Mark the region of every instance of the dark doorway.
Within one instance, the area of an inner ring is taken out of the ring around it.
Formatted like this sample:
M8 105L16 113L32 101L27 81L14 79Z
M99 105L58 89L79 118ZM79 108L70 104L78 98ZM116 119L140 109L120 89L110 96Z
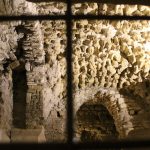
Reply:
M26 126L26 98L27 90L27 86L26 71L23 69L17 69L13 71L13 124L15 128L25 128Z

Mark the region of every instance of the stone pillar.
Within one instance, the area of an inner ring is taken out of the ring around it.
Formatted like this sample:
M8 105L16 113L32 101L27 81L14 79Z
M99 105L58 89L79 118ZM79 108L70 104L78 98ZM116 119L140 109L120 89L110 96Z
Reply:
M43 38L39 21L28 21L24 22L24 24L25 29L30 32L26 32L26 38L23 43L23 48L25 53L24 55L26 62L25 67L27 71L27 86L28 86L26 102L26 130L16 130L13 132L14 136L12 139L13 142L41 142L45 141L43 122L44 119L43 114L43 97L42 93L43 89L44 75L45 75L44 68L45 53L43 49Z
M45 72L44 70L44 66L42 65L35 66L34 64L29 66L32 68L27 71L27 86L28 86L26 102L26 127L29 128L39 128L42 124L43 126L43 119L44 121L43 112L43 86L45 80L44 79Z
M42 92L42 86L36 85L36 84L34 85L28 85L27 99L26 114L26 127L29 128L39 128L42 124L43 126L43 109Z
M43 47L43 39L40 22L38 21L28 21L24 22L24 24L25 29L29 32L26 33L26 38L23 43L23 48L25 53L24 55L26 62L25 69L26 67L27 73L27 83L28 87L26 105L27 103L26 110L26 127L29 128L39 128L42 124L43 126L43 98L42 93L44 81L44 77L45 73L44 71L45 53ZM31 12L33 11L31 10L30 10Z

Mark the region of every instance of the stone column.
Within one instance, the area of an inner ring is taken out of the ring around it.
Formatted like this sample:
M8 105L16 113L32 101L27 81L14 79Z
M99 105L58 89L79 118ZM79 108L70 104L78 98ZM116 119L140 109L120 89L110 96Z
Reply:
M40 22L38 21L27 21L23 23L23 24L27 32L26 34L26 38L23 43L24 55L26 63L25 67L27 71L27 84L28 88L26 102L26 130L24 131L16 131L16 137L18 134L18 137L13 141L21 141L21 142L25 140L25 142L43 142L47 140L45 140L43 122L44 119L43 114L43 98L42 93L44 81L44 73L45 53L43 47L43 39ZM36 7L33 5L36 14L38 14L38 12L36 12ZM21 132L25 137L20 137ZM32 10L27 10L27 12L32 12ZM23 140L19 140L20 139L21 139Z
M26 115L26 124L27 128L37 128L43 125L43 110L42 93L42 86L36 85L36 84L34 85L28 85L29 90L28 88L27 98Z

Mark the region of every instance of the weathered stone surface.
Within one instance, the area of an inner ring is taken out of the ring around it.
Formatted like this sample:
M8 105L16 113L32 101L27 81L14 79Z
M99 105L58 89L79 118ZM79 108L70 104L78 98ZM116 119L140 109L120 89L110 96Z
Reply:
M13 62L8 66L12 69L14 69L20 65L19 61L15 61Z
M119 134L119 138L124 138L128 136L130 132L135 130L135 137L136 135L136 130L141 129L145 130L149 128L149 117L148 117L150 113L143 109L143 106L138 102L137 102L129 97L118 94L120 93L114 89L107 88L107 89L102 88L95 94L91 95L90 99L84 99L84 101L82 97L75 99L76 104L78 104L74 111L75 111L76 118L75 123L75 134L76 132L78 138L79 134L81 137L81 131L85 125L82 125L86 122L86 118L84 118L88 112L93 113L96 111L97 114L102 113L100 110L96 110L97 105L102 105L106 107L109 112L113 117L115 126L117 131ZM90 105L95 106L95 108L92 112L91 109L94 107L89 107L87 106ZM80 111L84 105L87 105L84 109L85 110ZM90 122L86 124L93 124L94 120L93 122L89 120ZM90 126L87 125L87 130L90 130ZM97 120L98 123L101 124L100 119ZM80 127L78 126L80 121L82 122ZM92 128L95 128L95 123ZM83 100L81 101L80 102L80 98ZM112 135L115 137L115 134ZM83 95L79 95L77 96L81 96ZM91 119L89 118L87 117L87 119ZM138 137L138 132L137 135Z
M149 61L150 54L149 56L148 44L147 40L150 38L146 37L142 37L142 34L147 32L149 29L149 21L143 26L144 21L97 21L93 22L85 20L88 22L88 25L84 25L81 21L75 21L73 26L79 26L74 29L73 36L74 43L73 44L74 50L73 57L73 61L74 81L73 83L76 88L83 88L86 86L90 86L97 85L102 87L106 87L123 88L127 85L128 86L132 84L137 83L139 79L138 75L139 76L144 79L149 78L150 63ZM78 39L77 34L79 37Z
M67 8L65 3L58 2L60 3L54 2L40 2L42 3L37 3L37 5L38 13L42 15L43 14L50 14L57 15L62 14L60 15L65 14L66 11L66 7Z
M93 103L102 103L107 109L114 120L114 124L120 137L125 137L132 131L139 128L148 127L149 123L146 117L142 118L143 123L139 126L139 118L141 118L139 114L144 115L149 108L150 100L149 90L150 52L150 38L149 21L130 21L88 20L73 21L73 83L74 108L75 112L86 102L91 98ZM45 133L48 141L61 141L65 140L66 130L65 131L66 119L66 63L65 52L67 40L66 39L66 26L65 21L21 21L10 23L0 23L0 73L0 115L0 127L9 129L12 127L13 93L13 81L11 73L13 69L18 69L26 71L27 84L26 109L26 127L32 129L37 129L43 124L46 129ZM65 14L67 6L63 3L50 2L34 3L23 0L5 0L0 2L0 14L10 15L11 14L19 15L24 14L32 15L43 14ZM81 4L74 4L72 8L74 14L93 14L116 15L150 15L150 9L148 6L136 5L118 5L91 3L85 3ZM98 131L94 132L99 139Z
M11 142L16 143L45 143L46 141L46 139L44 133L44 128L39 128L41 129L13 129L11 132Z
M6 144L10 143L10 138L8 134L6 133L8 132L2 129L0 129L0 143L2 144Z
M13 120L12 116L13 102L12 103L13 98L12 83L11 71L5 74L2 74L1 72L0 79L0 86L1 84L0 89L0 128L3 129L10 130L12 125L12 118Z

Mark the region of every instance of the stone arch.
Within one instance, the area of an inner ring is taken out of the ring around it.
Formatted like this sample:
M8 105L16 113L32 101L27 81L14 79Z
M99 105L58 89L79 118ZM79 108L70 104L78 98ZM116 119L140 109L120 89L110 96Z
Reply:
M82 141L82 142L86 141L84 142L90 141L88 142L95 141L109 140L113 140L117 139L119 134L118 133L115 126L113 117L110 114L105 106L101 104L99 104L93 103L89 101L85 103L84 103L77 112L76 116L75 127L75 137Z
M141 106L132 99L128 97L126 97L120 94L117 90L113 89L101 89L89 100L84 100L81 102L76 102L75 113L75 120L76 118L77 112L83 104L87 103L86 102L95 104L99 105L100 104L106 107L112 117L113 117L117 132L119 133L119 138L123 138L128 137L128 136L130 132L135 135L137 135L133 132L138 130L146 128L139 122L137 121L142 120L143 124L145 121L143 120L148 120L144 117L142 119L141 114L143 117L145 114L144 110L142 110Z

